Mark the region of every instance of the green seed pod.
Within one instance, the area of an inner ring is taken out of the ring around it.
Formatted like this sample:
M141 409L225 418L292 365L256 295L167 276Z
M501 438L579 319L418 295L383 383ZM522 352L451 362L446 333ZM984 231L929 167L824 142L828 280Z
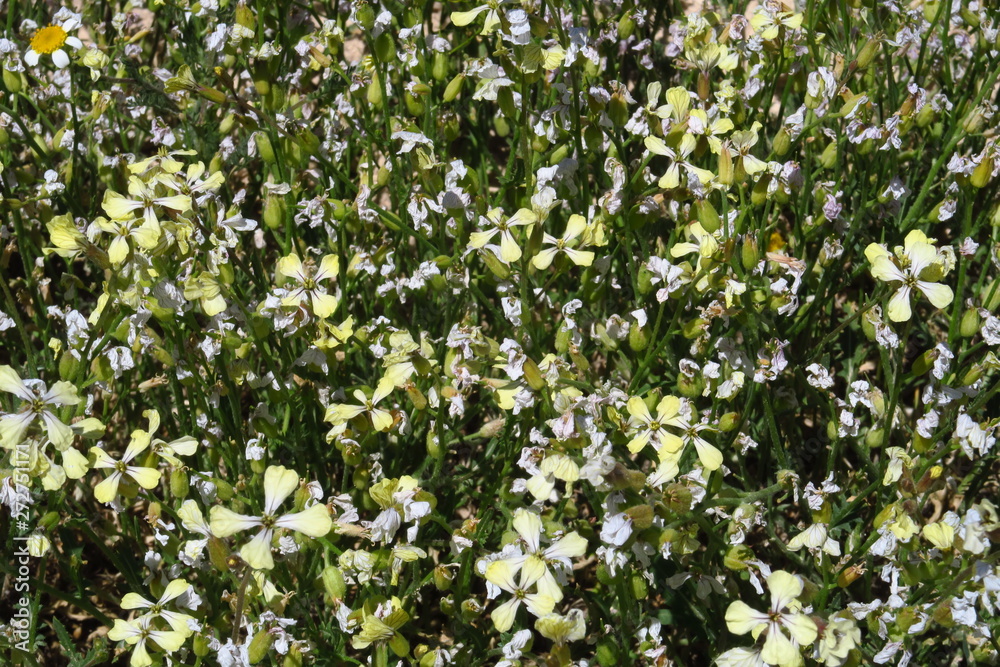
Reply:
M248 656L250 664L256 664L264 660L273 645L275 641L275 636L265 629L260 629L250 642L248 649Z
M981 293L981 297L984 308L992 313L996 312L997 308L1000 307L1000 277L992 281L984 287Z
M697 200L693 205L694 211L699 222L706 231L713 233L719 229L721 225L721 217L708 199L704 200Z
M756 239L751 236L747 236L743 241L741 248L741 263L744 269L749 271L756 267L760 259L760 251Z
M925 374L932 368L934 363L940 355L939 351L935 348L931 348L923 353L913 362L911 370L915 376L919 376Z
M867 433L865 437L865 445L870 449L876 449L882 447L885 441L885 433L883 428L872 428Z
M649 338L644 327L635 325L630 328L628 339L629 345L632 350L636 352L640 352L648 348Z
M561 354L565 354L568 350L571 337L571 332L567 329L561 327L557 332L555 339L555 350Z
M322 584L327 595L336 600L343 599L346 593L346 583L342 572L337 566L329 565L322 572L321 576Z
M680 374L677 379L677 391L683 396L689 398L694 398L702 395L704 387L704 382L700 376L690 378L684 374Z
M447 77L449 69L449 60L447 55L442 52L435 52L432 61L431 74L434 79L439 82L443 82Z
M982 378L984 374L984 368L982 364L976 363L971 366L964 374L961 379L961 384L964 386L970 386Z
M517 119L517 111L513 96L513 92L509 86L501 87L497 94L497 101L503 113L503 115L512 120Z
M481 604L473 598L469 598L462 601L460 606L462 619L467 623L468 623L476 619L481 615L483 608Z
M22 78L20 73L10 71L4 68L2 74L2 78L5 86L10 93L15 94L19 93L23 86Z
M231 484L230 484L224 480L217 478L212 478L211 481L216 487L216 494L219 500L226 502L230 501L234 497L235 492Z
M268 194L266 198L263 213L263 219L266 226L272 230L284 227L287 215L287 206L284 195Z
M719 152L718 167L718 181L724 185L732 185L735 180L735 171L732 156L728 147L724 145Z
M263 161L268 164L276 164L276 156L272 144L268 135L264 132L257 132L254 136L257 149Z
M372 80L368 86L366 92L366 98L369 104L374 107L380 107L383 99L383 96L380 79L377 73L372 75Z
M501 138L507 138L511 133L511 126L507 119L504 115L496 115L494 119L493 123L497 136Z
M747 569L747 561L752 560L754 555L750 548L741 544L732 546L729 548L724 558L724 566L728 569L736 571L742 571Z
M365 31L369 32L375 27L375 14L373 9L366 0L359 0L356 4L356 8L355 17L359 24Z
M636 573L631 576L630 583L633 595L636 600L645 600L648 596L648 587L645 578L640 574Z
M60 514L55 511L49 511L39 521L38 526L44 530L50 530L58 524L60 519Z
M450 590L453 581L455 577L454 571L450 568L446 567L442 564L435 567L433 574L433 580L436 588L440 591L446 591Z
M618 127L622 127L628 122L630 115L627 102L622 93L618 92L612 95L608 105L607 114L609 119Z
M724 414L720 417L719 426L720 431L725 432L730 432L736 429L740 424L742 420L739 414L731 411Z
M690 510L693 500L693 496L691 491L687 486L677 483L672 483L666 487L663 493L664 498L664 502L671 511L678 513L684 513Z
M960 323L960 335L967 338L971 338L979 332L981 324L981 319L978 312L975 308L969 308L964 313Z
M881 33L870 38L862 48L857 57L855 62L858 70L865 70L871 63L875 57L881 45L882 37Z
M630 517L633 525L636 530L641 531L648 529L652 524L654 517L653 508L647 504L641 504L626 509L624 513Z
M777 156L781 157L788 153L791 147L791 137L785 128L781 127L774 137L772 144L772 149Z
M380 62L389 63L396 61L396 47L389 31L384 31L376 38L374 51Z
M636 26L632 11L628 9L619 20L617 26L618 30L618 34L621 39L626 40L634 33Z
M296 645L292 643L282 663L282 667L302 667L304 663L303 655L300 648Z
M489 269L495 276L501 280L506 280L510 274L510 269L491 251L487 250L480 254Z
M196 657L205 657L210 653L209 640L205 635L198 633L193 636L193 652Z
M977 188L983 188L989 181L992 175L993 169L993 161L991 157L984 157L974 170L970 178L970 183Z
M466 77L465 73L459 73L450 81L446 87L442 98L444 102L449 103L453 102L457 98L461 91L462 85Z
M169 485L171 494L174 498L182 500L186 498L190 489L188 476L186 472L183 468L175 468L170 475Z
M824 150L819 159L820 165L827 170L833 168L837 161L838 153L838 149L836 141L832 141Z
M547 383L538 366L532 359L528 358L524 362L522 369L524 373L524 377L530 387L537 392L547 387Z

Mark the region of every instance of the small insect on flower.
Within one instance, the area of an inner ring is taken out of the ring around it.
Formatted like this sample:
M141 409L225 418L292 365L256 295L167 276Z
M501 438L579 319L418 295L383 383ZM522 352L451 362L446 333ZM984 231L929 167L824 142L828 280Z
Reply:
M68 46L75 50L81 49L83 45L80 39L70 34L80 28L80 21L74 16L70 16L70 18L38 30L32 38L29 50L25 53L24 60L29 66L36 66L42 55L51 55L54 64L61 69L69 65L70 59L63 47Z

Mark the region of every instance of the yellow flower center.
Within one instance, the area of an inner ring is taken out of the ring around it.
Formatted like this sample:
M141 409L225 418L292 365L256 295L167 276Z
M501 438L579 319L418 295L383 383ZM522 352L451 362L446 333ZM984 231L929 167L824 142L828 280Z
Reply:
M38 30L32 39L31 44L32 50L39 54L50 54L62 47L65 43L68 36L67 32L60 26L51 26Z

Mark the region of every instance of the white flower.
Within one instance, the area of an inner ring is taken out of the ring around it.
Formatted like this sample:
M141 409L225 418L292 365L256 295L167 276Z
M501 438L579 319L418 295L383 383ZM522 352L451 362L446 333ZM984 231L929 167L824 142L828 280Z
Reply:
M25 53L24 60L29 66L35 66L39 62L40 56L50 54L55 65L61 69L69 65L70 59L63 47L67 45L75 50L82 48L83 44L78 38L70 34L80 28L80 22L76 15L72 15L63 21L38 30L32 38L29 50Z

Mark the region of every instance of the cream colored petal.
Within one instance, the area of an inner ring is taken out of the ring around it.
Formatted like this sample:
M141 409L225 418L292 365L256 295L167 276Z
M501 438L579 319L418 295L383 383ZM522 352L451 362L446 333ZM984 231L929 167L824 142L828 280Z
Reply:
M734 634L741 635L752 632L754 629L767 624L769 619L766 613L756 611L743 602L738 600L731 603L727 609L725 616L725 620L729 631Z
M280 466L269 466L265 472L264 479L264 490L265 498L264 513L273 515L286 498L294 492L299 486L299 477L297 472Z
M134 479L139 486L147 490L156 487L160 480L162 475L161 471L152 468L144 467L129 466L126 470L127 474Z
M325 505L317 503L303 511L282 516L275 521L275 526L296 531L311 537L323 537L329 533L333 525L329 510Z
M271 540L273 531L270 529L265 529L260 531L257 535L240 550L240 555L249 566L255 569L273 569L274 563L271 551Z
M916 286L933 305L937 308L944 308L951 304L954 298L954 293L950 287L944 284L921 281L917 281Z
M900 322L907 321L911 318L910 294L911 288L904 285L897 290L890 299L888 304L887 313L890 320L894 322Z
M236 513L226 507L220 506L213 506L210 511L210 526L212 534L221 538L227 537L239 532L255 527L262 525L261 518Z

